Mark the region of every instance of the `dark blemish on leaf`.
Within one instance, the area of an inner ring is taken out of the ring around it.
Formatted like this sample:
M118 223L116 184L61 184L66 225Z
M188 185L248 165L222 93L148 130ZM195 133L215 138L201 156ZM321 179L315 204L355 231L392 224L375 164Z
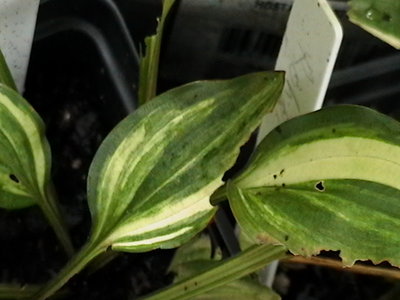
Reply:
M199 284L195 281L194 284L196 286Z
M256 195L257 196L261 196L261 192L256 192L255 196Z
M275 173L273 176L274 179L277 179L277 175Z
M382 17L382 20L386 22L391 22L392 20L392 19L391 15L390 15L386 13L384 13Z
M282 183L282 187L285 187L286 186L285 183Z
M188 287L186 286L184 286L184 291L187 291L188 289Z
M336 133L336 129L334 128L332 128L332 133Z
M286 169L282 169L279 174L281 176L282 176L285 170Z
M11 174L10 173L9 177L11 180L17 183L19 183L20 182L18 178L15 176L17 175Z
M280 126L278 126L277 128L276 126L276 130L280 135L282 132L282 130Z
M198 96L196 93L194 96L194 98L195 100Z
M325 191L325 187L323 181L320 181L316 183L315 187L318 191L323 192Z
M318 2L317 1L317 6L320 7L320 3Z
M287 235L285 235L284 240L287 241L289 240L289 236Z

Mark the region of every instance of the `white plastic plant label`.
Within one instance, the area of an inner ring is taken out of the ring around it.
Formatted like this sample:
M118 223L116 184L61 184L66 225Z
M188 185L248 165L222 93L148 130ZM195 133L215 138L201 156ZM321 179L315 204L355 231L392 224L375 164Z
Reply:
M22 92L26 75L30 54L34 30L36 22L37 13L39 4L39 0L0 0L0 47L6 59L8 65L18 88L20 92Z
M319 109L322 105L343 36L341 25L326 0L296 0L293 5L277 61L275 69L286 71L286 81L282 95L273 113L266 116L260 128L258 142L269 132L279 124L293 117Z

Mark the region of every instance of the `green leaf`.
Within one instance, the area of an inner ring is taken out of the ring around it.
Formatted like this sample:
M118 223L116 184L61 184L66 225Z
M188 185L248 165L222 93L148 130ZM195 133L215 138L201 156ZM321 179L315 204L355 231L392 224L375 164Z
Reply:
M162 290L143 298L147 300L163 300L178 299L182 300L189 299L198 299L196 297L213 290L224 286L236 280L252 273L258 270L274 260L286 257L286 248L281 246L263 245L257 245L249 248L241 252L237 255L227 259L217 264L213 267L202 272L190 278L182 280ZM213 299L220 299L218 296ZM241 298L247 299L245 296Z
M18 209L30 206L35 204L39 205L48 219L65 248L68 253L72 253L72 246L63 223L60 212L57 206L54 193L50 179L51 156L49 145L45 136L45 127L43 121L26 100L21 97L16 91L0 83L0 208L11 209Z
M169 269L176 274L173 282L179 282L199 274L218 265L221 258L220 254L212 257L211 244L210 239L206 236L202 236L184 245L177 250ZM235 300L248 299L250 300L265 299L277 300L281 298L269 288L258 283L256 278L245 277L243 278L234 280L216 288L206 292L198 296L190 297L194 300L208 299Z
M349 3L351 8L348 13L350 20L372 34L396 48L400 50L400 2L395 0L351 0Z
M0 166L0 207L10 209L15 209L29 206L38 203L39 199L46 197L49 180L50 170L50 151L48 143L44 135L44 125L41 119L33 109L18 93L4 85L0 85Z
M140 71L139 84L139 102L141 105L145 103L155 97L157 88L158 71L159 65L160 52L164 28L165 23L168 15L176 0L164 0L163 5L161 18L158 23L156 34L145 38L145 46L146 51L145 56L141 58L139 67Z
M14 80L9 69L4 56L1 50L0 51L0 83L4 84L8 86L14 90L17 91L17 88Z
M271 242L285 245L292 253L307 256L319 253L322 250L340 250L344 263L350 266L356 260L365 260L370 259L376 263L385 260L395 265L400 266L399 238L400 218L400 163L400 124L393 119L369 109L355 106L339 106L326 109L290 120L278 127L267 136L259 146L247 169L233 181L228 183L228 197L235 216L244 231L254 242Z
M88 181L88 199L93 218L92 240L96 240L106 247L111 246L114 250L127 251L145 251L157 248L169 248L178 246L192 237L207 225L216 210L209 203L209 196L221 185L223 173L233 165L239 152L239 148L250 136L266 112L272 110L281 92L283 84L283 73L275 73L261 72L247 75L225 81L196 82L169 91L159 96L122 121L109 135L98 150L90 169Z

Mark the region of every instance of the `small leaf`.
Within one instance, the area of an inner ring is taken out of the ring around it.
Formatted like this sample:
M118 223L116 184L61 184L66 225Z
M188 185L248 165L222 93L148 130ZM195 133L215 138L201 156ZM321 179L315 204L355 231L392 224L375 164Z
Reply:
M349 3L351 8L348 13L350 21L358 25L375 36L386 42L396 48L400 50L400 2L395 0L391 1L385 0L351 0Z
M163 4L162 13L161 19L158 21L158 25L156 30L156 34L145 38L146 51L145 56L141 58L140 62L139 95L139 103L143 104L155 97L156 93L157 85L159 62L160 52L164 28L165 23L168 15L176 0L164 0Z
M286 245L292 253L307 256L319 253L322 250L340 250L345 264L350 265L356 260L365 260L370 259L376 263L385 260L395 265L400 266L399 238L400 220L400 136L400 124L392 119L369 109L355 106L340 106L326 109L290 120L278 127L267 136L259 146L247 169L228 185L228 197L235 216L246 234L256 242L270 242Z
M159 248L169 248L178 246L192 237L206 226L216 209L209 204L209 196L221 185L224 172L232 166L239 152L239 148L249 137L265 113L273 108L281 92L283 84L283 74L262 72L248 75L225 81L196 82L169 91L157 97L121 122L110 134L103 143L97 153L90 169L88 183L88 199L93 218L92 240L96 240L116 250L127 251L143 251Z

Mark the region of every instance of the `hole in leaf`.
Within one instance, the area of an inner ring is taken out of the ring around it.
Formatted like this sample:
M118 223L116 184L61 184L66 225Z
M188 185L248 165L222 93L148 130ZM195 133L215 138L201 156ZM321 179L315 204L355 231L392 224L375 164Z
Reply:
M15 176L17 175L11 174L10 173L9 177L11 180L17 183L19 183L20 182L18 178Z
M321 192L325 191L325 187L323 181L320 181L316 183L315 187L317 190Z

